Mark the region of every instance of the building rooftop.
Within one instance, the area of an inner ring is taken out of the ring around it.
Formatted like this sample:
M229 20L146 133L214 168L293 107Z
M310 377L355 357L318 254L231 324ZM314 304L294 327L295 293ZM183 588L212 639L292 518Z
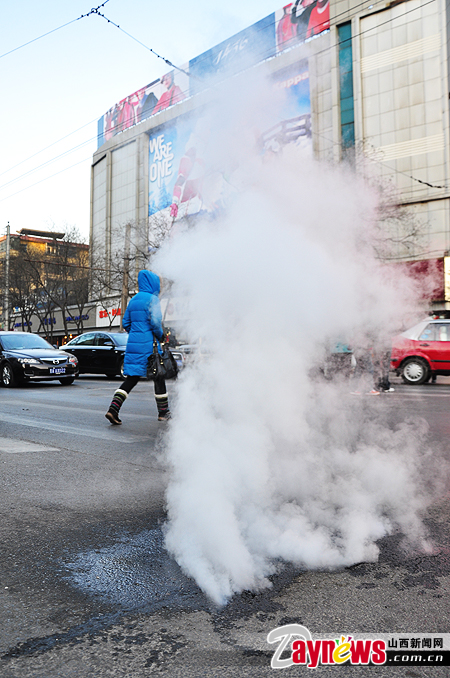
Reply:
M45 238L61 239L66 235L62 232L43 231L27 228L23 228L17 231L20 235L37 236Z

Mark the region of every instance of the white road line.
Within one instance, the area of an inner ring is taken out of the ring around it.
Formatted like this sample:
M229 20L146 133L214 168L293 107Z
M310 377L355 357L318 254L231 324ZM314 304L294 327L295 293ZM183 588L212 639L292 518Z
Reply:
M0 437L0 453L5 453L12 454L32 452L59 452L61 449L42 445L31 442Z
M35 419L29 417L0 413L0 421L23 426L27 426L46 430L69 434L75 436L82 436L112 441L116 443L124 443L129 444L149 440L149 437L144 436L130 435L122 432L121 427L114 427L114 432L106 428L103 430L100 428L92 429L81 426L83 425L75 426L58 424L54 422ZM106 424L106 427L111 425Z
M28 410L32 408L46 409L52 411L58 410L63 411L71 410L71 412L76 411L77 414L92 414L97 412L102 418L109 404L110 400L110 398L102 409L95 407L87 408L79 407L78 404L70 401L63 405L50 402L40 402L29 400L7 400L7 406L14 410L15 407ZM154 397L152 396L148 401L149 408L153 408L155 413L157 412ZM127 412L127 418L142 419L142 415L129 412Z
M410 392L402 392L397 395L401 396L409 396L417 398L423 397L442 398L449 398L450 396L450 392L447 394L443 394L419 392L418 393Z

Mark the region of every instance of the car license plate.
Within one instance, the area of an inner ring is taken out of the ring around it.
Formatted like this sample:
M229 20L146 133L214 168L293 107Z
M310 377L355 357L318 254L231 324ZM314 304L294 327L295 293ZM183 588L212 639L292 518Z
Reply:
M50 368L50 374L63 374L67 371L66 370L65 368Z

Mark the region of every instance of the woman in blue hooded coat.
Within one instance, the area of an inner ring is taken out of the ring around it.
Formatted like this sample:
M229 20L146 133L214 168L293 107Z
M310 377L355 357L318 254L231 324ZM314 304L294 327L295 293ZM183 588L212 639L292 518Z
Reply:
M162 340L163 336L161 308L159 300L160 280L156 274L147 270L141 270L138 275L138 284L139 292L130 300L123 318L123 327L129 334L124 361L125 380L115 392L109 408L105 416L113 424L118 425L122 423L119 417L119 412L121 407L131 391L141 378L147 375L148 358L153 353L153 339ZM159 421L164 421L170 418L170 413L168 403L168 396L164 379L156 379L154 383L156 401Z

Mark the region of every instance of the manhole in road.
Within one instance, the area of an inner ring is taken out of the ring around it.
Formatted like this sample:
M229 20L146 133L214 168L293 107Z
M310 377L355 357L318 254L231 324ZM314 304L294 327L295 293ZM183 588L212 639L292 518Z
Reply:
M81 552L70 562L64 562L65 569L70 571L65 579L84 592L126 609L148 606L155 608L166 606L181 607L190 609L208 606L205 596L193 580L184 575L181 569L165 550L163 535L159 528L142 532L137 535L124 535L112 546Z

